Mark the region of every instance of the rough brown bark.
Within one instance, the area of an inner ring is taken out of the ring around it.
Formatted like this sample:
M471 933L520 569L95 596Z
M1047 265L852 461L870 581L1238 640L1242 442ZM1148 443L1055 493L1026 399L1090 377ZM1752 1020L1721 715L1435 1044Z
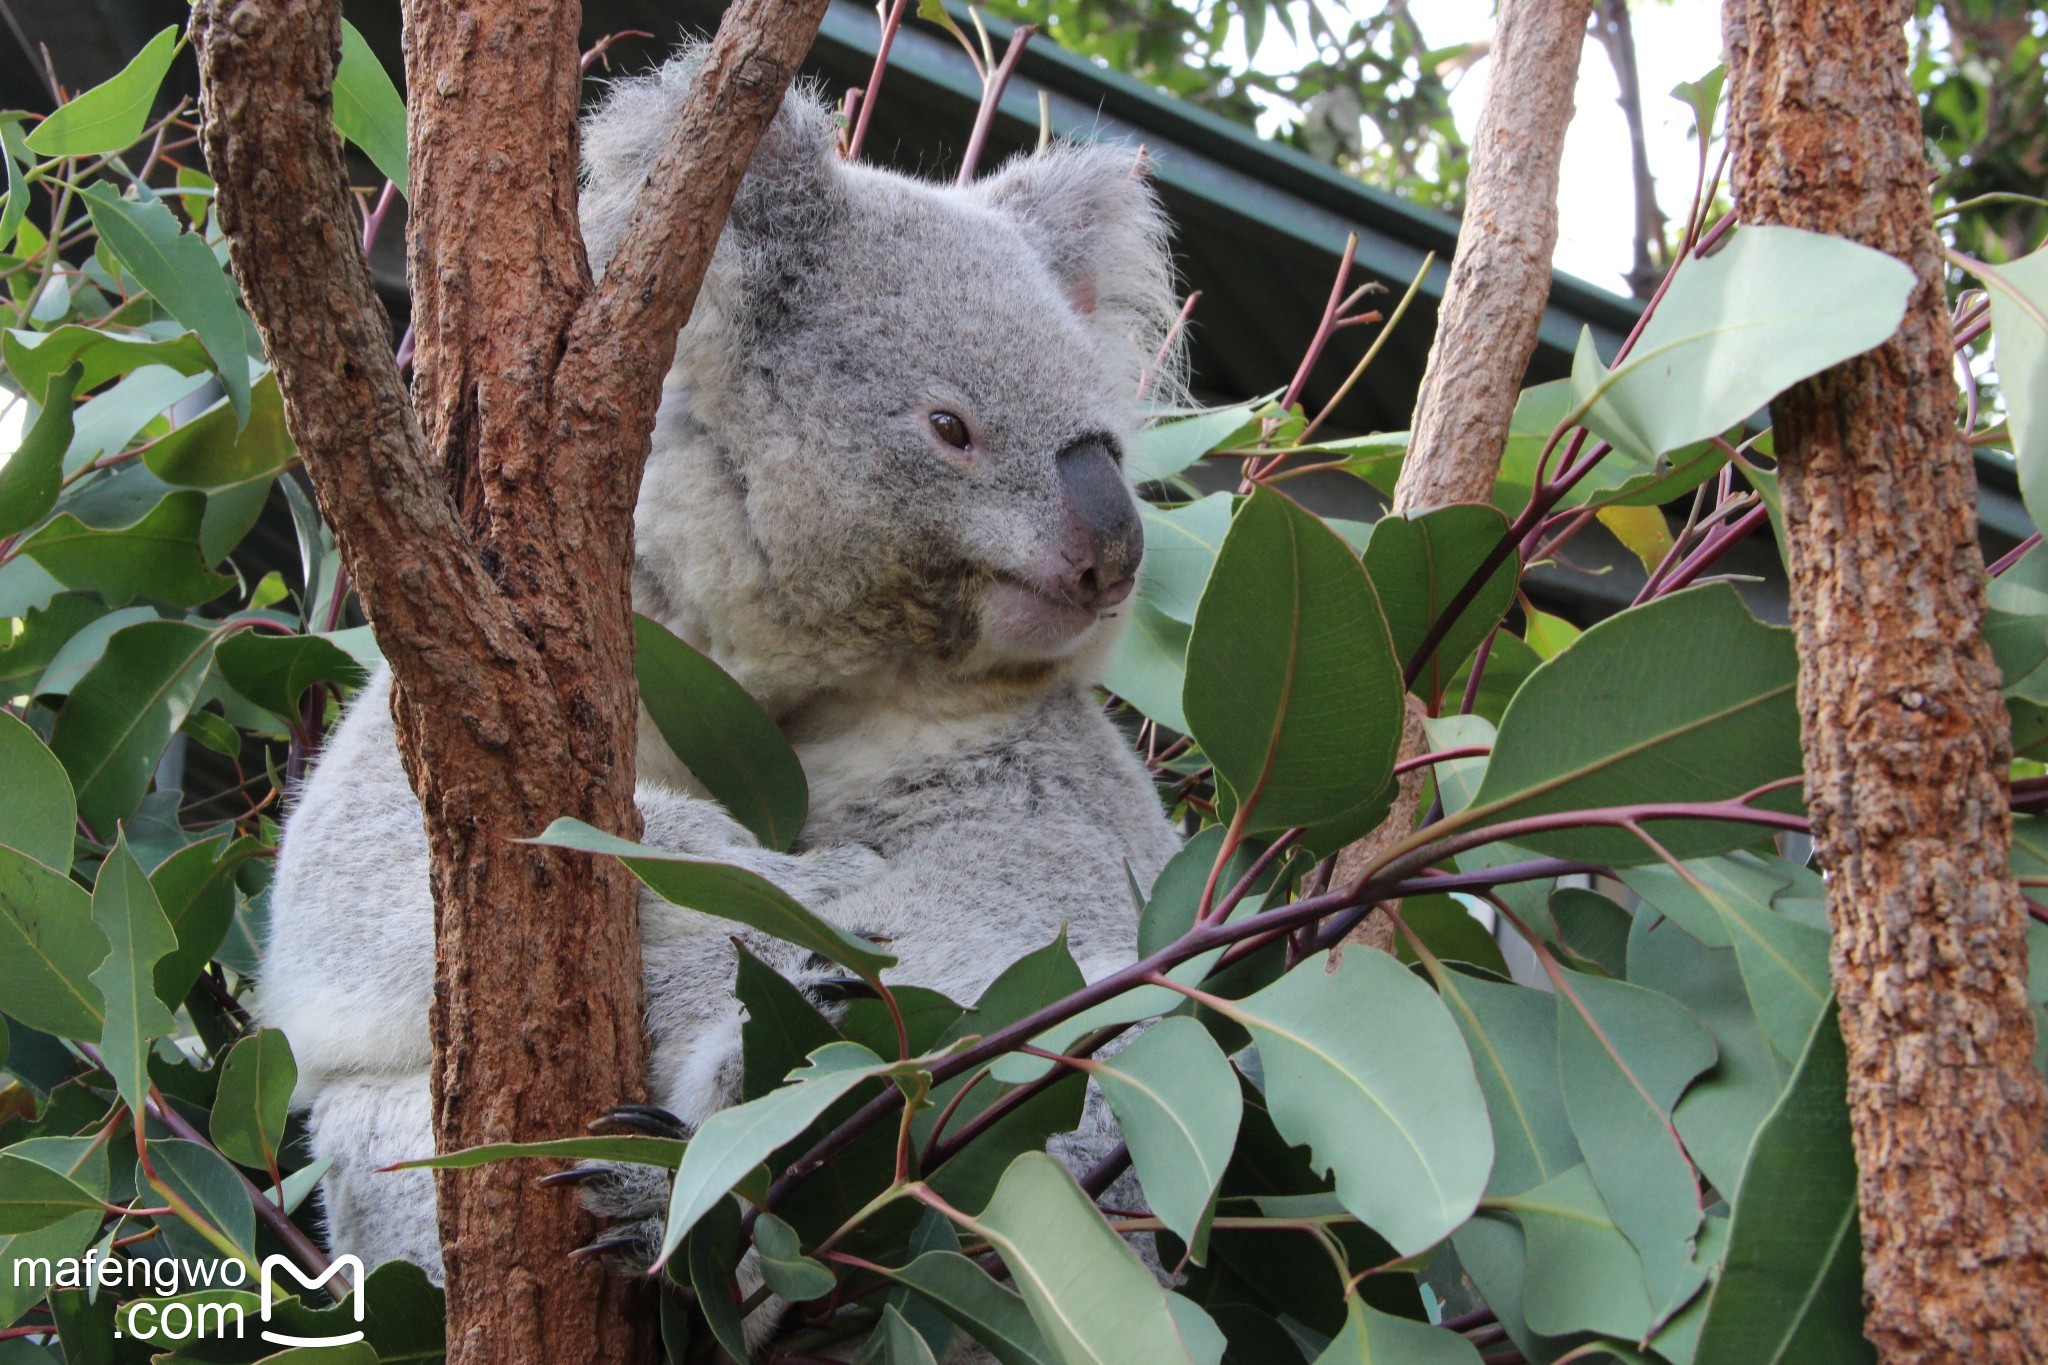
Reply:
M1485 502L1491 494L1515 401L1532 355L1549 292L1557 227L1557 189L1564 135L1574 111L1573 97L1591 0L1502 0L1488 87L1474 141L1468 201L1394 501L1396 511L1411 512L1458 502Z
M279 376L291 427L392 671L401 750L426 816L437 914L435 1125L440 1150L577 1132L595 1105L638 1096L645 1081L635 883L616 863L509 843L567 815L628 836L637 833L629 585L631 514L663 376L742 173L821 19L825 0L754 0L731 9L602 287L592 286L576 223L577 6L572 1L412 0L408 5L416 409L392 365L387 326L363 262L330 110L339 44L339 0L205 0L194 18L205 92L203 136L237 275ZM625 1361L645 1356L648 1323L623 1282L567 1267L566 1254L588 1235L568 1192L534 1188L528 1169L501 1164L439 1177L451 1361Z
M1995 665L1979 631L1984 606L1971 455L1956 429L1952 347L1904 29L1911 0L1845 6L1826 0L1730 0L1725 15L1735 198L1744 219L1840 234L1903 259L1920 279L1901 331L1887 344L1802 385L1773 404L1798 644L1807 793L1835 931L1833 971L1850 1065L1850 1101L1858 1161L1868 1333L1886 1362L2039 1360L2048 1345L2048 1165L2041 1154L2048 1097L2030 1062L2035 1035L2025 993L2024 905L2009 871L2008 729Z

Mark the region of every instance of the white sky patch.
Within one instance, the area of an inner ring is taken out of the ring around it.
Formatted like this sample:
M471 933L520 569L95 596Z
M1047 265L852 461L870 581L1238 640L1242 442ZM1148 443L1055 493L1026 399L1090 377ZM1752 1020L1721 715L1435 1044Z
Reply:
M1604 48L1589 34L1582 55L1575 116L1567 136L1560 186L1560 233L1554 261L1557 268L1615 292L1626 293L1624 275L1631 262L1634 206L1629 130L1617 100L1618 84ZM1721 61L1720 6L1713 0L1673 0L1634 5L1631 12L1643 102L1649 158L1663 212L1673 221L1682 217L1691 202L1699 162L1690 107L1668 96L1671 87L1702 76ZM1431 48L1442 49L1492 36L1494 0L1410 0L1410 11ZM1483 60L1451 77L1453 115L1468 142L1476 125L1493 64ZM1304 53L1279 23L1269 23L1256 62L1262 70L1283 71L1300 67ZM1277 114L1260 119L1260 131L1270 134L1282 120ZM1340 6L1324 0L1329 14Z

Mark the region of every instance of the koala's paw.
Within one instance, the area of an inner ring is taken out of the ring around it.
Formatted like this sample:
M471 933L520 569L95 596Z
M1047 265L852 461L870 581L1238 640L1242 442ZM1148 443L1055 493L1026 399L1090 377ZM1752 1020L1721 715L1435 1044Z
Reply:
M652 1268L661 1250L672 1183L671 1172L659 1167L619 1163L590 1163L540 1178L543 1185L575 1185L583 1209L606 1224L598 1237L572 1254L576 1258L597 1257L609 1268L622 1274L644 1275ZM625 1130L663 1137L688 1138L691 1130L670 1112L648 1104L613 1107L590 1125L595 1130Z
M878 998L875 989L861 978L849 973L843 965L820 953L807 953L787 974L786 978L829 1018L836 1021L845 1004L853 1000ZM885 945L888 937L873 932L854 930L854 936L872 944Z

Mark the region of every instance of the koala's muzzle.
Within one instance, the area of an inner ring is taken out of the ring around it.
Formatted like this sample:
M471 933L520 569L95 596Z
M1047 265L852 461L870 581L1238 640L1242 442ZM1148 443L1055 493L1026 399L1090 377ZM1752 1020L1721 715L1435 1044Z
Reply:
M1131 593L1143 551L1143 530L1135 501L1109 448L1099 440L1086 440L1067 447L1057 458L1063 506L1060 552L1067 569L1059 587L1073 602L1099 612L1116 605Z

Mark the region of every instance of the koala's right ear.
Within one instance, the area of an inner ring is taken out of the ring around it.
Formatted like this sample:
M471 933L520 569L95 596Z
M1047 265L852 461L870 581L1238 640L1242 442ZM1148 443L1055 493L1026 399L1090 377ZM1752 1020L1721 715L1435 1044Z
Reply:
M707 47L700 44L685 49L655 73L614 83L582 126L581 225L592 273L600 276L622 236L641 189L665 145L687 91L701 68ZM809 88L793 88L763 137L732 210L725 235L745 246L806 233L834 199L829 192L836 155L836 126L829 110Z

